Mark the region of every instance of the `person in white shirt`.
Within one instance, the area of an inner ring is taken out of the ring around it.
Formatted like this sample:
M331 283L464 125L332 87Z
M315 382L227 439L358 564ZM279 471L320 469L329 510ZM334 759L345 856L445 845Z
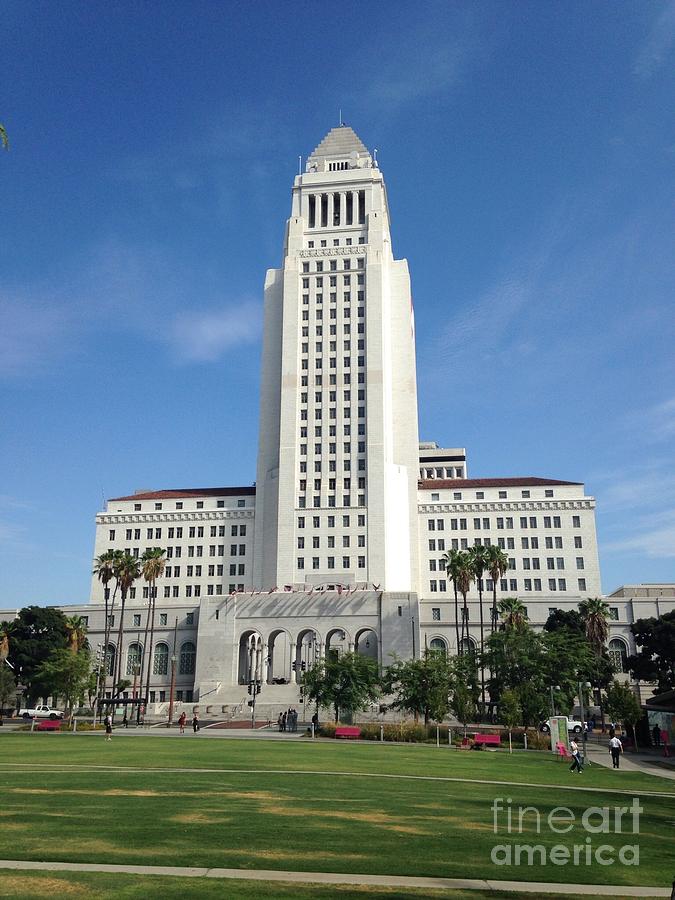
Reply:
M581 774L583 766L582 759L578 745L574 739L570 740L570 749L573 760L570 770L572 772L576 771Z
M609 740L609 748L612 758L613 768L619 769L620 763L620 756L623 751L622 741L615 735Z

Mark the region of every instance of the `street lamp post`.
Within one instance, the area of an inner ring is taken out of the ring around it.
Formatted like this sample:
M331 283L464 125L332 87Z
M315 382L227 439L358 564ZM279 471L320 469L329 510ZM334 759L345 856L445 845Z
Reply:
M168 717L167 727L171 726L173 719L174 698L176 675L176 661L177 663L176 651L177 631L178 619L176 616L174 630L173 650L171 658L171 672L170 695Z
M584 695L584 691L590 689L592 686L590 682L586 681L585 683L579 682L578 687L579 693L580 715L583 730L582 733L582 754L583 764L586 764L586 740L584 740L585 732L585 714Z
M551 713L554 718L556 715L555 694L554 692L562 690L560 689L562 688L558 685L554 686L550 686Z

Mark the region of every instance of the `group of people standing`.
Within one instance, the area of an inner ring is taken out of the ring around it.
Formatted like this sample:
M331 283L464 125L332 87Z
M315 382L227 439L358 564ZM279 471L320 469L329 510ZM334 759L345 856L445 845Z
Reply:
M297 710L293 708L290 708L286 711L284 711L279 714L277 722L279 732L297 732L298 714Z
M178 719L179 733L181 734L185 733L185 728L187 720L186 712L182 711ZM193 716L192 721L193 733L198 733L200 729L199 715L195 712Z

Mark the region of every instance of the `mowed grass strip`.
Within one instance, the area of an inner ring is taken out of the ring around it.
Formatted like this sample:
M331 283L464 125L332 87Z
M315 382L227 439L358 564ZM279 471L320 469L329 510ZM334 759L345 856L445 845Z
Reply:
M594 844L640 844L640 866L544 866L540 865L494 866L489 855L494 844L518 843L571 846L584 843L588 833L579 825L567 835L553 834L544 826L538 834L534 814L525 815L522 834L507 834L504 814L497 835L493 830L493 799L503 797L503 805L537 807L544 818L554 806L568 806L579 820L586 807L628 805L630 797L514 784L508 788L485 785L307 774L177 772L106 770L42 770L39 763L51 746L61 753L67 742L90 762L122 762L144 742L147 763L156 764L152 751L159 745L173 744L173 755L163 762L188 765L216 743L221 765L232 768L234 759L251 766L249 755L241 757L241 750L255 749L259 764L278 769L288 753L311 754L315 746L224 740L209 742L131 738L107 744L91 738L55 740L51 734L25 746L23 761L36 755L33 771L0 772L3 801L0 818L7 854L16 859L289 870L596 883L663 885L669 884L675 797L643 797L640 835L594 835ZM352 748L337 744L323 748L333 753L331 769L346 758L353 762ZM367 748L372 766L391 761L391 747ZM539 767L545 774L550 767L545 757L528 763L528 780L535 781ZM448 768L456 757L463 767L468 762L457 754L448 754ZM2 738L0 752L15 742ZM482 753L470 756L482 765Z
M509 754L505 751L461 752L444 746L379 744L375 742L273 741L246 739L202 739L189 734L179 737L142 737L116 732L111 742L106 743L102 735L32 734L19 733L0 735L0 766L16 763L20 765L105 765L150 768L174 767L256 769L296 771L320 771L449 777L553 785L581 784L590 787L675 794L675 782L653 775L624 771L617 772L597 765L588 767L581 777L571 775L566 764L551 755L539 752Z
M456 900L514 900L517 894L498 891L412 890L366 886L360 887L342 885L292 884L264 881L223 880L219 879L76 873L25 873L0 869L0 896L14 900L32 900L56 895L77 900L163 900L191 898L241 900L275 900L279 898L298 898L302 900L362 900L369 898L387 900L424 900L434 898L448 898ZM551 893L527 893L530 900L551 900Z

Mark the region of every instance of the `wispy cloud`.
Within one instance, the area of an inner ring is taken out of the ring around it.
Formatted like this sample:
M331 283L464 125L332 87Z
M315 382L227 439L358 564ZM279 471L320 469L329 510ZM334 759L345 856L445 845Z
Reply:
M662 66L666 63L667 56L675 44L675 0L671 0L664 7L653 23L646 38L639 49L634 62L633 71L636 76L643 79L649 78Z
M259 337L261 325L261 306L250 301L244 303L206 311L193 311L176 315L168 324L164 332L165 339L173 349L176 358L183 362L212 362L218 359L230 348L256 341Z
M605 543L602 548L605 553L617 555L630 553L641 554L651 558L675 558L675 512L670 512L668 520L655 525L654 521L646 518L637 524L632 534L623 538Z
M0 297L0 376L13 376L29 371L42 370L51 360L55 353L63 352L72 327L72 322L67 308L57 303L49 291L38 291L31 295L3 293Z

